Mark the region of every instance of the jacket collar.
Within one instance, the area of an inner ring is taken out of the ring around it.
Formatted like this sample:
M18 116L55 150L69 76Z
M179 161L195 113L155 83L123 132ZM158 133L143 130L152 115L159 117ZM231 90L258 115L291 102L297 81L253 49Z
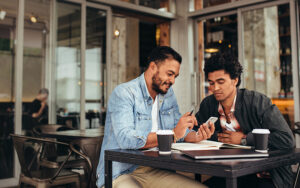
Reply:
M241 89L237 88L236 102L235 107L236 111L239 111L241 107L243 98L243 91Z
M149 93L146 83L144 75L144 73L142 73L138 78L139 84L142 91L143 97L145 101L151 100L152 98ZM166 98L172 95L172 88L171 86L166 94L158 94L160 100L162 101Z
M139 78L138 77L140 88L141 88L144 100L150 100L152 99L148 91L148 90L145 79L144 74L145 73L141 74Z

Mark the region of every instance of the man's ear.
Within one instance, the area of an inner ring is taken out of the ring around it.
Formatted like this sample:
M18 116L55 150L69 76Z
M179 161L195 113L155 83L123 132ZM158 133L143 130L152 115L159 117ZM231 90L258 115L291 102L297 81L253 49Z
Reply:
M155 62L153 60L151 63L150 61L149 68L150 70L154 72L156 72L157 68L157 66Z
M234 81L234 85L237 86L239 79L238 77L233 80Z

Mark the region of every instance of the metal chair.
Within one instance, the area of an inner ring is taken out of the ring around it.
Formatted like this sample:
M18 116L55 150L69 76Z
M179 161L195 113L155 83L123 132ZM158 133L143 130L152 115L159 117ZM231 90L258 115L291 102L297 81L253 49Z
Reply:
M298 163L297 171L296 172L295 176L295 180L293 188L300 188L300 164ZM300 122L295 122L295 127L293 131L294 134L296 134L300 135Z
M79 174L68 170L63 169L65 164L68 160L73 152L70 150L69 145L64 143L55 141L48 139L37 138L13 134L11 134L13 140L14 146L17 152L19 160L21 166L20 183L21 187L23 183L25 184L29 184L36 187L48 187L57 185L61 185L73 183L78 187L80 187L80 179ZM62 164L57 169L39 168L40 167L34 168L36 162L37 162L39 154L43 144L52 144L61 145L65 147L69 150L68 154ZM34 146L34 153L28 156L27 161L25 156L26 146Z
M64 149L63 147L57 146L57 147L53 144L44 144L42 147L41 153L39 157L39 165L42 166L49 168L57 168L60 166L64 159L67 154ZM63 125L51 124L47 124L49 125L44 125L38 126L33 129L33 133L38 137L43 137L42 135L43 133L59 131L70 130L74 130L74 129ZM71 168L74 166L79 166L83 164L85 162L82 160L77 159L73 156L71 156L69 161L65 164L65 168ZM55 141L57 139L50 139Z
M299 134L300 136L300 121L296 122L295 123L295 127L293 131L295 134Z
M75 153L76 153L86 161L86 165L84 167L85 176L87 184L87 187L92 188L96 187L96 171L99 160L100 154L103 139L103 135L102 137L89 138L74 140L70 145L71 150ZM81 150L79 150L75 148L79 148Z

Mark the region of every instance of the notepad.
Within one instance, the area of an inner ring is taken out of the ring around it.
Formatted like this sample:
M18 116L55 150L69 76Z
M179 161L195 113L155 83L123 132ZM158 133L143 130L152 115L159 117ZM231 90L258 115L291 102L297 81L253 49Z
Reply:
M228 149L251 149L251 146L245 146L232 144L228 144L220 142L212 141L208 140L204 140L197 143L176 143L172 144L172 149L176 150L185 151L204 150L211 150Z

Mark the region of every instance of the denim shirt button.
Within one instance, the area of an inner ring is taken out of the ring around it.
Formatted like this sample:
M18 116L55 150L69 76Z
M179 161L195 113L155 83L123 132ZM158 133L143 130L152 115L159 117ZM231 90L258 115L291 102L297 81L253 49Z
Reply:
M168 114L170 115L171 113L169 110Z

